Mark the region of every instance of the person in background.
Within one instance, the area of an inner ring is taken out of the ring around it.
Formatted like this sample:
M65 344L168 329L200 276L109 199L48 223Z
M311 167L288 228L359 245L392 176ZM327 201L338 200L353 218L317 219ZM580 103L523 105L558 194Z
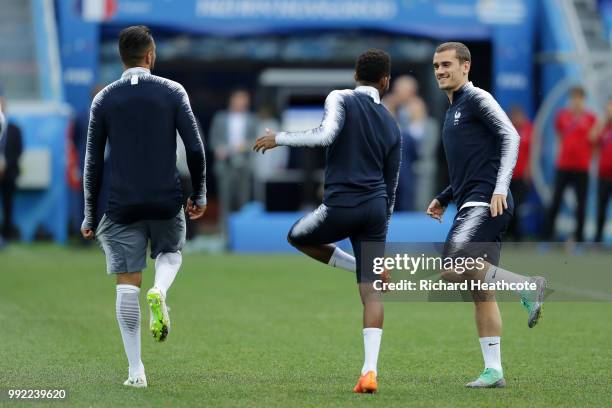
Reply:
M248 152L257 135L257 121L255 115L250 112L250 95L247 90L239 89L232 92L230 96L228 109L216 113L213 118L209 134L209 142L216 158L214 167L217 178L221 215L221 223L224 229L226 219L230 212L238 210L249 200L251 188L251 162Z
M411 105L415 99L418 99L418 84L415 78L409 75L402 75L394 81L390 98L394 103L392 113L395 117L399 125L402 132L406 132L411 120Z
M408 129L408 134L413 140L416 147L416 160L413 164L414 182L415 185L414 190L415 194L413 206L413 210L425 208L429 205L429 200L434 194L437 172L437 151L440 140L440 130L438 122L428 115L426 104L422 99L417 97L413 101L410 106L410 115L411 119Z
M401 151L401 157L395 206L395 211L401 212L412 211L415 205L415 196L416 192L415 185L415 164L418 156L417 145L413 137L405 131L400 131L402 142L400 147Z
M396 95L391 92L389 92L384 96L382 97L381 102L382 103L384 107L386 107L393 117L397 122L397 110L399 103L399 101L397 95Z
M583 234L586 209L588 174L591 161L592 145L590 133L597 120L596 115L586 109L586 93L582 87L576 86L570 90L569 106L560 110L557 114L555 124L560 143L560 149L556 165L557 170L553 198L548 213L544 238L549 241L553 239L555 221L561 205L564 191L568 186L572 186L576 194L577 201L575 238L576 242L584 242L584 234Z
M520 136L519 150L517 162L512 177L510 186L515 202L515 215L511 220L508 233L512 236L515 241L521 241L523 237L521 229L520 222L522 207L529 191L530 185L530 148L532 140L532 136L533 126L522 107L518 106L513 106L510 112L510 120Z
M392 91L383 98L383 103L395 118L400 128L402 140L401 153L401 167L397 191L397 199L395 209L399 211L410 211L415 209L419 195L423 191L418 189L429 181L423 180L417 183L417 177L424 171L428 169L422 167L423 162L419 162L422 147L421 140L426 131L422 116L426 116L426 111L423 115L422 99L418 96L418 84L415 78L409 75L401 75L393 82ZM423 205L427 206L428 201ZM414 119L417 123L413 124Z
M598 186L597 213L597 226L595 240L597 242L603 242L604 238L604 228L606 223L608 202L612 191L612 99L608 99L605 116L604 120L598 124L593 133L599 152Z
M254 191L255 200L262 203L266 203L266 184L268 180L278 174L278 172L286 169L289 159L289 149L285 148L281 148L270 151L264 155L255 155L253 164L254 176L255 180ZM267 105L262 105L258 110L258 115L257 135L264 134L267 129L278 129L280 125L279 121L275 118L272 108Z
M0 231L5 240L17 239L18 235L17 229L13 223L13 207L17 186L16 182L20 172L19 163L23 150L22 132L18 126L13 123L6 120L5 130L0 135L4 161L3 171L0 168L0 189L2 196L2 227ZM6 116L6 100L0 95L0 110Z

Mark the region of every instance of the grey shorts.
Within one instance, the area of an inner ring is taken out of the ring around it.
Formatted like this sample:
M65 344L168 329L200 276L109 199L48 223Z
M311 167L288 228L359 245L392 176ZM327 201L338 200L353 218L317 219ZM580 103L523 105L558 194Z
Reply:
M151 258L155 259L160 253L180 251L185 243L186 225L184 213L182 208L174 218L163 220L144 220L129 224L119 224L104 215L96 230L96 237L106 256L107 273L111 274L115 273L138 272L146 268L146 254L148 241L151 241Z

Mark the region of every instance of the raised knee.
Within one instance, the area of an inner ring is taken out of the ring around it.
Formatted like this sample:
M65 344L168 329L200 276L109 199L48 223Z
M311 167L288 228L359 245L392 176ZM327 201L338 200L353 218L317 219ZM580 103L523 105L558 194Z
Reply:
M293 228L288 232L287 237L287 242L292 246L297 248L298 246L298 242L297 244L295 236L293 232Z

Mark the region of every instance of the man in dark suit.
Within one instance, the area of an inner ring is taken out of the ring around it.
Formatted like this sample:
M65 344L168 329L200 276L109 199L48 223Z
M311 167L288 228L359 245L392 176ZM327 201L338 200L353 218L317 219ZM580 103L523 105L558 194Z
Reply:
M13 206L15 194L17 189L16 182L19 172L19 161L23 151L23 146L21 130L17 125L6 121L3 129L0 133L0 153L3 157L3 165L0 164L0 189L2 197L2 227L0 233L7 240L13 239L17 237L17 230L13 223ZM0 110L6 114L6 101L0 96Z

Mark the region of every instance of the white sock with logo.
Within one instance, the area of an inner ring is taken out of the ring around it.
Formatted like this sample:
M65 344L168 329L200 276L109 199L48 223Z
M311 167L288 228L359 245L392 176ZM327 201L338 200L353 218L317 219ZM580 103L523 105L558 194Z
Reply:
M370 371L377 373L377 363L381 340L383 330L379 328L363 328L364 348L364 355L365 353L364 364L361 373L363 375Z
M154 287L160 289L164 297L166 297L166 292L168 291L174 280L182 263L182 256L180 251L175 252L161 253L157 256L155 263L155 276Z
M501 282L510 283L520 284L529 283L530 277L518 274L493 265L490 265L485 275L484 282L489 283ZM515 291L520 294L523 291Z
M355 257L343 251L343 250L336 246L334 251L328 262L328 264L334 267L344 269L351 272L356 272L356 264Z
M479 339L483 356L485 368L493 368L503 374L501 363L501 344L500 337L495 336L493 337L482 337Z
M129 376L133 377L144 374L144 366L141 360L141 347L140 328L141 320L139 298L140 288L127 284L118 284L116 287L116 315L129 365Z

